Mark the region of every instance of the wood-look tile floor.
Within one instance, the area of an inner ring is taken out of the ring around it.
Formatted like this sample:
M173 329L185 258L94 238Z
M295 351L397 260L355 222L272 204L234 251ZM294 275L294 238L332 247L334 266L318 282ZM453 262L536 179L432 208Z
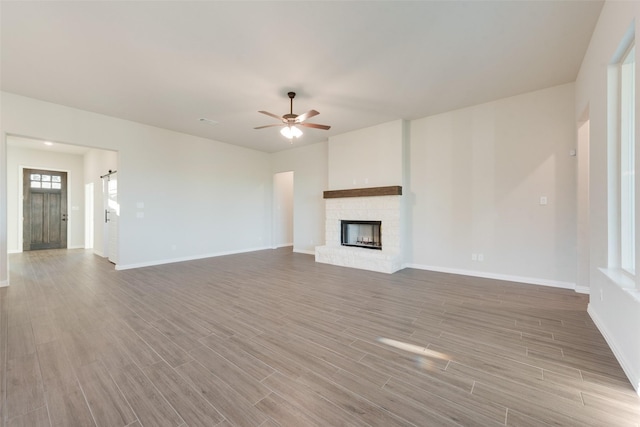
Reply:
M111 264L85 250L38 251L10 256L11 287L0 289L0 414L4 426L366 426L500 426L639 426L640 402L613 355L586 312L588 297L571 291L408 269L389 275L314 263L313 257L281 249L116 272Z

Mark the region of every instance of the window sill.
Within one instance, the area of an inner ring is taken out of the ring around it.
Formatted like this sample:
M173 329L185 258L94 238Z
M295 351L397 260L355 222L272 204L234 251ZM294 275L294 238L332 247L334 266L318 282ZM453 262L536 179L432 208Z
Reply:
M615 284L628 294L635 300L640 302L640 290L636 286L635 281L624 272L620 269L606 268L598 268L611 282Z

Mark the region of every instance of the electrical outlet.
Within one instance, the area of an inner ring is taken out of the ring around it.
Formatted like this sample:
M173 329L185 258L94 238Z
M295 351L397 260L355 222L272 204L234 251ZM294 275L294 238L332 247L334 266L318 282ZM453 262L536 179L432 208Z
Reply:
M482 254L478 254L477 258L479 262L485 261L484 260L484 255Z
M478 259L478 255L474 253L471 256L472 261L477 261Z
M547 205L548 203L548 198L545 196L541 196L539 202L540 205Z

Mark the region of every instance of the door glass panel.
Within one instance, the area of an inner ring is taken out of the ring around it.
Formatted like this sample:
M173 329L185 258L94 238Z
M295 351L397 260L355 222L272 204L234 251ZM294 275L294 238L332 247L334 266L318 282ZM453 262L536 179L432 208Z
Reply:
M60 175L44 174L30 174L29 176L31 188L36 188L49 189L62 190L62 178Z

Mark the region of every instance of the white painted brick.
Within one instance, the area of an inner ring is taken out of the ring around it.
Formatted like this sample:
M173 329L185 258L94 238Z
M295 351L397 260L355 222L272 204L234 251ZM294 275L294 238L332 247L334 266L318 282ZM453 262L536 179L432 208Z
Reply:
M325 206L325 234L326 246L316 247L316 261L336 265L389 273L400 270L402 266L402 255L400 249L400 237L401 197L395 196L370 197L327 199ZM381 251L363 248L345 247L340 245L340 223L341 219L352 220L367 220L382 221L382 239L383 247Z

